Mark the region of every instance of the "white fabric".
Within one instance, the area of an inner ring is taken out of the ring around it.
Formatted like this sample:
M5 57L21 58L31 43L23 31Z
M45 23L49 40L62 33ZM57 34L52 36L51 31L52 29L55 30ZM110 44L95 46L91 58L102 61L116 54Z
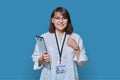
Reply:
M35 50L32 56L32 58L34 62L34 70L41 69L42 67L42 70L40 80L79 80L78 78L77 65L82 66L85 64L88 59L85 53L85 48L84 50L83 42L81 38L78 34L74 33L73 33L70 35L68 35L67 33L66 38L63 49L61 60L62 60L61 63L61 64L66 65L66 73L62 74L56 74L56 65L60 64L59 63L59 55L58 51L55 37L54 33L52 33L46 32L48 33L44 33L42 36L44 37L46 45L48 52L49 56L50 54L51 61L50 59L50 64L46 66L48 67L41 65L40 67L38 64L38 58L41 56L39 52L37 44L36 45ZM78 61L76 55L74 54L74 50L70 47L67 45L67 40L69 36L70 38L70 36L74 39L75 39L78 44L79 44L80 50L80 55ZM60 47L60 43L59 41L59 45ZM62 40L63 42L63 39Z

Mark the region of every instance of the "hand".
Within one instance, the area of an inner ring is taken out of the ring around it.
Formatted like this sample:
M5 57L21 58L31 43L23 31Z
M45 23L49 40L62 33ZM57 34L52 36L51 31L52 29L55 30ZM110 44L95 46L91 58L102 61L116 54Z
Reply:
M78 48L78 45L76 41L71 37L69 37L67 41L67 45L73 48L74 49Z
M50 62L50 56L46 51L42 56L44 62Z
M73 38L69 37L67 41L68 46L69 46L73 48L75 52L75 56L76 55L78 60L79 60L80 52L80 51L79 47L77 43Z

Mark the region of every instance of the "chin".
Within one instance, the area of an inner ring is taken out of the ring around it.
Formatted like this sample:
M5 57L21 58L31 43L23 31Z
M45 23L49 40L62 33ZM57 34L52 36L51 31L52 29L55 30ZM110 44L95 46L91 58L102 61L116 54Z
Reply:
M65 27L64 29L58 29L62 32L64 32L65 31Z

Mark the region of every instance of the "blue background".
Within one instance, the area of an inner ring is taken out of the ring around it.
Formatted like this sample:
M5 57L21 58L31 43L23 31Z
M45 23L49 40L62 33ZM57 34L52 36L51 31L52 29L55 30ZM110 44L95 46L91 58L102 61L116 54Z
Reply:
M120 65L120 57L119 59L120 53L120 35L119 37L120 31L120 0L63 0L30 0L0 0L0 80L39 80L39 77L41 70L35 71L33 69L33 64L31 56L34 50L35 40L35 35L39 35L43 33L48 31L49 24L49 20L52 10L57 7L60 6L67 8L70 13L73 26L74 26L74 32L80 34L83 39L89 61L86 65L82 67L78 67L79 74L80 80L120 80L120 69L119 71Z

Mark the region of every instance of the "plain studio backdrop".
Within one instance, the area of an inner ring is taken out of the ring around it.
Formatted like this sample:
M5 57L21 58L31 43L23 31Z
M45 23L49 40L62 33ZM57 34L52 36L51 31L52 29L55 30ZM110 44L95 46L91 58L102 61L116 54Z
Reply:
M78 67L78 69L80 80L119 80L120 78L120 70L119 72L120 65L119 60L120 62L120 35L119 37L120 31L120 0L64 0L66 1L60 0L7 0L0 0L0 80L39 80L39 78L41 70L35 71L33 69L33 64L31 56L34 50L35 42L35 37L36 35L40 35L43 33L48 31L49 23L50 16L53 9L59 6L63 6L63 7L67 8L71 16L72 23L74 28L74 32L78 33L83 39L89 61L86 65L82 67Z

